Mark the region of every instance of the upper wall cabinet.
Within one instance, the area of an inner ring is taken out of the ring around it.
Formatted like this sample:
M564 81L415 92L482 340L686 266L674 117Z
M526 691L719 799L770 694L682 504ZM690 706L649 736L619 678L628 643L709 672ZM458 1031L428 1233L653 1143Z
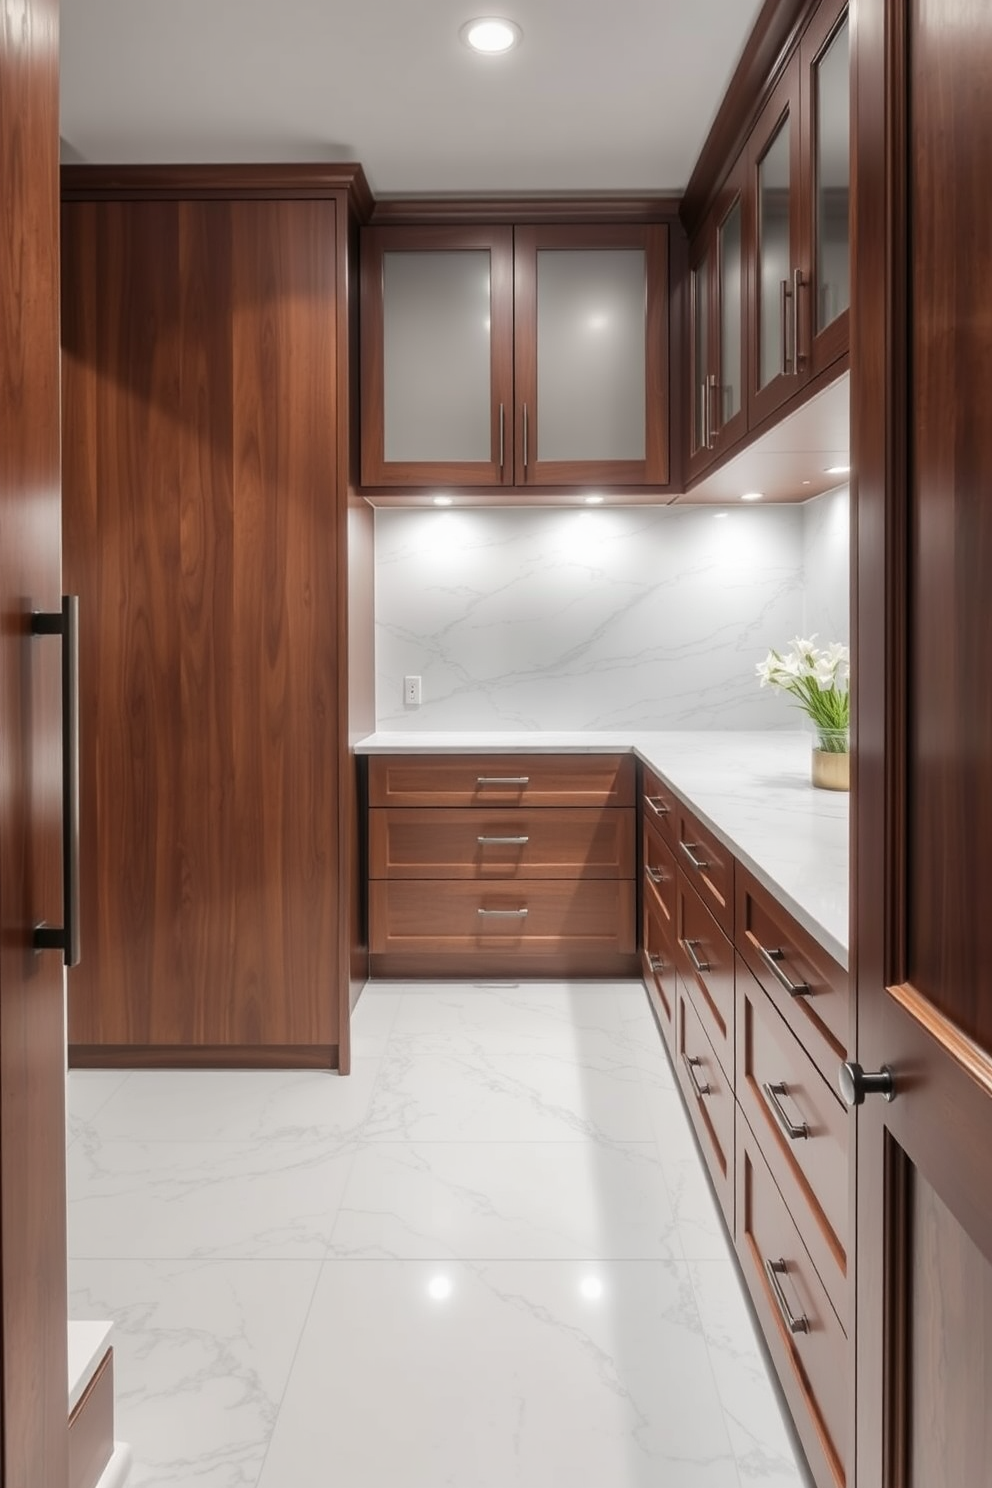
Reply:
M362 482L365 487L526 487L664 485L668 480L668 227L660 224L525 227L371 227L362 239Z
M849 161L850 97L849 31L846 0L824 0L814 15L791 62L768 101L751 136L749 147L750 192L754 205L752 252L755 279L751 303L749 374L749 423L759 424L841 356L848 347L849 261Z
M690 267L690 416L689 479L711 464L719 450L743 436L747 426L746 383L746 345L747 279L744 246L748 229L745 219L747 169L743 157L727 180L704 227L695 242Z

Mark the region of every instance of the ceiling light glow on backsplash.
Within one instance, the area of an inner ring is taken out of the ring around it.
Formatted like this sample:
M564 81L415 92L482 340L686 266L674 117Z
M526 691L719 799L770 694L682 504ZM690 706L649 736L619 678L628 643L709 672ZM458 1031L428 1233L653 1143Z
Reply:
M480 17L466 23L459 31L460 38L469 48L483 55L501 55L516 47L522 39L522 31L517 24L505 18L497 17Z
M433 504L438 507L450 507L452 504L453 498L446 495L436 495L433 499Z
M746 502L755 502L763 500L763 493L757 492L746 492L748 493L743 493L740 499Z
M850 465L836 465L834 466L825 468L825 473L829 475L845 475L850 474Z
M602 495L596 494L591 494L584 497L585 504L590 506L603 504L605 499Z

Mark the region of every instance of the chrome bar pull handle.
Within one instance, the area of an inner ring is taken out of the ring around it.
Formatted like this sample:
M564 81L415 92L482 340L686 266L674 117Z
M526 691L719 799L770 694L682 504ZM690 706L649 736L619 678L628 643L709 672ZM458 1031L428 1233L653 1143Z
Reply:
M701 872L706 870L709 866L707 861L699 859L695 856L695 851L698 844L680 841L679 845L682 852L694 869Z
M787 278L780 281L780 366L781 376L789 375L788 342L788 325L787 302L790 292L790 282Z
M658 974L663 972L665 968L665 963L662 957L658 953L649 952L647 957L650 968L653 973Z
M80 962L80 794L79 771L79 696L78 595L63 595L61 612L34 613L32 617L32 633L39 636L57 635L61 637L62 744L62 773L63 795L62 829L63 924L60 928L41 924L34 929L33 943L36 950L62 949L64 965L71 968Z
M646 796L645 801L655 814L659 816L665 816L670 814L671 807L660 798L654 797Z
M717 379L715 374L710 374L707 380L706 389L706 407L707 449L714 449L718 430L713 415L713 403L717 388Z
M651 882L657 885L668 881L668 876L659 869L645 863L645 871Z
M766 1275L781 1316L790 1334L808 1334L810 1330L809 1320L803 1315L797 1318L792 1312L781 1283L780 1277L788 1274L788 1265L784 1259L773 1261L766 1259L764 1263Z
M706 377L700 382L700 401L701 429L700 448L706 450L710 448L708 418L708 391Z
M499 406L499 467L502 472L505 462L505 413L504 404L501 402Z
M785 952L780 948L769 949L765 947L752 936L753 942L762 960L782 987L793 997L807 996L811 995L811 988L808 983L793 982L779 964L785 960Z
M477 911L478 915L483 917L498 918L524 918L528 916L528 908L524 907L511 909L491 909L479 907Z
M680 939L680 943L684 948L695 971L700 974L704 974L712 970L710 963L700 961L696 953L695 947L699 942L694 940Z
M529 783L530 776L505 776L501 777L489 776L478 776L477 785L481 787L488 786L500 786L504 785L525 786Z
M793 326L793 375L798 375L800 368L800 328L799 291L804 285L802 270L796 267L793 276L793 288L792 292L793 302L792 312Z
M528 465L528 407L525 401L522 410L522 457L523 467L526 472Z
M798 1124L791 1121L781 1104L779 1099L788 1095L787 1086L782 1082L772 1085L765 1081L761 1087L767 1104L779 1128L790 1141L809 1138L810 1133L808 1124L804 1121Z
M478 844L483 846L496 845L508 845L521 846L529 843L529 835L509 836L494 836L478 835L477 840Z
M696 1068L702 1065L702 1060L696 1056L688 1056L683 1050L681 1058L697 1096L702 1099L712 1092L712 1087L707 1083L701 1083L696 1074Z

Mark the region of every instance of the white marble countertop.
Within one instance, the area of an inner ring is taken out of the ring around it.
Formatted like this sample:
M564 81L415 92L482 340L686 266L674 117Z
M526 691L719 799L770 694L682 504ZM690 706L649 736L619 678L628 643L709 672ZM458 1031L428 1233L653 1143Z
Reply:
M839 963L848 966L849 847L847 794L812 788L809 777L811 736L804 732L639 731L441 732L376 732L355 744L359 754L578 752L634 751L688 803L708 827Z

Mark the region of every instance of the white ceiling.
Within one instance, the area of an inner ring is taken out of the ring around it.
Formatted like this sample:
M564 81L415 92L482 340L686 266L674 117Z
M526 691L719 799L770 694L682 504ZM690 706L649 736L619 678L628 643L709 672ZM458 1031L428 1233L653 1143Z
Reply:
M506 5L473 0L61 0L63 159L103 162L360 160L377 195L462 192L679 191L685 186L762 0L509 0ZM476 58L458 40L459 27L470 17L495 12L510 16L523 28L523 44L504 58Z

